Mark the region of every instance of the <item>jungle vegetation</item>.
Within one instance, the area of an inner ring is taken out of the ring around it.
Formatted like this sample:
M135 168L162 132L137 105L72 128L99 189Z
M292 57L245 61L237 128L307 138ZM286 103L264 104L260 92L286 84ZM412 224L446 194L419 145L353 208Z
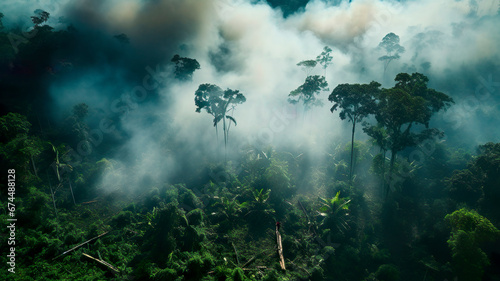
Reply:
M79 102L68 108L63 120L48 115L48 85L72 74L73 68L86 68L95 57L79 56L80 31L71 27L56 31L45 23L51 14L37 10L32 18L34 36L28 40L11 36L16 30L0 30L2 104L0 108L0 144L1 198L8 198L5 170L16 169L16 273L0 272L1 279L20 280L361 280L369 281L424 280L498 280L500 276L500 143L487 142L470 151L450 146L442 140L443 132L431 126L431 119L455 103L449 95L427 86L432 78L417 72L397 74L392 87L383 89L377 81L366 84L338 83L327 99L331 104L332 117L351 122L352 138L346 143L334 142L318 163L308 162L308 152L277 147L246 147L237 153L237 158L217 162L200 159L194 169L181 174L172 182L152 183L145 180L140 189L103 192L97 182L103 174L118 170L112 156L121 138L97 139L89 124L97 113L85 103ZM178 94L193 96L194 102L189 110L211 114L217 137L221 125L226 146L232 124L236 125L235 107L245 108L246 97L238 90L224 89L208 81L194 92ZM326 47L317 59L299 62L307 74L306 82L288 95L300 101L312 111L329 109L318 106L317 93L328 87L325 77L307 72L319 63L325 72L331 61L331 49ZM180 83L190 83L201 67L195 59L175 55L171 60L173 78ZM380 45L388 52L383 58L384 69L404 51L397 36L391 32ZM96 56L104 56L112 63L120 63L119 55L126 55L127 35L117 35L115 49L102 49ZM412 157L413 152L422 150L424 145L432 145L434 151L416 162ZM276 234L279 230L286 270L280 265ZM2 233L2 265L7 263L6 250L7 236ZM8 220L7 201L2 199L1 218ZM354 140L355 126L366 135L365 140ZM301 1L290 1L286 9L303 6ZM183 144L172 142L168 150L177 151ZM67 60L59 59L63 50ZM77 155L73 147L85 152ZM288 89L282 92L286 102Z

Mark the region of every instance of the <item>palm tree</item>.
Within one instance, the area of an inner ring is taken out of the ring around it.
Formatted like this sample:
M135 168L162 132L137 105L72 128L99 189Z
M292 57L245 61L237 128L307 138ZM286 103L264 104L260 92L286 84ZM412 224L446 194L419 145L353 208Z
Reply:
M320 198L322 204L318 212L321 216L325 217L324 224L332 226L336 226L339 231L343 233L343 230L348 230L349 228L348 224L345 218L348 214L350 199L340 197L340 191L338 191L334 197L329 199L324 198Z

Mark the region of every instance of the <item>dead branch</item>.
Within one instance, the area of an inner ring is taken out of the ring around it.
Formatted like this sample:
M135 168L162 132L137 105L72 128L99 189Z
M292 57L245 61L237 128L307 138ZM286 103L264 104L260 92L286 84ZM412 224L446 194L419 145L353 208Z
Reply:
M74 247L69 250L66 251L52 259L53 260L54 260L62 256L67 254L68 253L73 251L86 244L103 236L110 232L108 231L106 232L101 234L97 236L78 245Z
M247 261L242 267L245 267L246 266L255 259L256 255L255 255Z
M238 255L237 251L233 242L231 242L232 245L235 253L238 266L240 265L238 264L240 264Z

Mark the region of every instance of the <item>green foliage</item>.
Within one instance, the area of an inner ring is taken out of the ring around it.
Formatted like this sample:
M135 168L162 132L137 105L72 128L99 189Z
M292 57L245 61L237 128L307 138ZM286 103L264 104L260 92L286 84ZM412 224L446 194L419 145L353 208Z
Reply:
M297 62L297 66L299 66L305 71L307 76L309 76L310 73L313 68L317 65L317 61L315 60L305 60L298 63Z
M1 117L0 118L0 157L6 160L1 162L0 167L5 170L14 168L23 173L18 175L22 180L17 182L32 184L36 180L37 172L35 161L40 154L45 150L45 143L38 137L30 135L29 132L31 125L27 120L26 116L16 113L9 113Z
M320 100L315 97L320 94L321 91L328 91L328 84L326 81L324 76L314 75L306 78L305 82L296 89L290 92L288 102L295 104L302 102L306 110L310 109L313 106L320 106L324 104Z
M375 97L377 97L380 92L380 84L374 81L369 84L341 84L336 87L329 96L328 100L334 103L330 111L333 112L340 108L339 117L343 120L348 119L348 121L355 123L359 122L370 114L374 114L375 104Z
M256 189L251 191L257 204L262 204L266 202L269 199L270 193L271 190L269 188L265 193L263 189L258 190Z
M23 201L18 203L17 217L21 223L26 223L26 227L38 227L43 222L43 218L47 213L49 207L48 203L52 201L49 195L45 193L34 187L29 187L26 197Z
M177 247L177 243L175 238L181 235L186 224L184 223L183 215L177 207L174 204L170 203L163 208L158 210L151 223L154 227L147 230L145 236L149 238L147 243L144 245L149 245L152 253L154 257L158 257L160 255L174 251Z
M68 127L70 127L73 134L71 137L75 142L83 141L87 141L89 138L89 133L90 129L88 125L86 124L85 119L87 118L89 109L88 105L84 103L81 103L74 106L72 110L72 115L68 117L66 121ZM91 144L86 144L89 145Z
M202 203L198 197L191 190L187 188L183 185L177 185L178 194L178 201L180 205L180 207L188 209L188 210L202 207Z
M395 265L389 264L384 264L379 267L375 273L375 277L380 281L395 281L400 280L400 274L399 270Z
M73 171L73 167L71 165L63 163L60 162L59 155L59 149L57 149L54 145L50 144L54 153L55 153L55 162L53 167L57 177L58 181L60 182L62 181L61 174L63 174L63 176L66 172L70 172ZM63 149L65 148L60 148Z
M171 62L175 63L175 69L174 73L176 78L180 80L185 80L190 81L192 80L192 76L195 70L200 69L200 65L196 59L193 59L185 57L180 57L180 56L176 54L171 60Z
M484 196L481 180L480 176L473 172L469 170L463 170L459 171L455 171L452 177L447 180L451 197L459 202L463 202L469 204L467 206L476 207L479 199Z
M253 201L250 201L248 205L251 210L244 216L251 217L257 216L262 219L267 217L267 218L275 213L275 210L268 204L268 200L270 197L271 190L269 189L265 192L263 188L259 190L255 189L252 190Z
M471 233L474 235L476 242L481 242L493 240L497 238L500 232L489 220L484 217L480 215L474 210L460 209L446 216L445 219L452 227L452 232L460 230Z
M188 259L186 264L186 268L184 272L185 280L193 280L193 281L202 279L202 277L206 276L214 264L213 258L210 254L196 253L188 254Z
M234 269L232 275L232 280L235 281L241 281L248 280L245 276L243 270L240 268L238 267Z
M471 168L478 177L482 177L481 185L483 186L484 195L482 199L483 201L481 205L482 209L497 222L500 222L500 206L498 203L500 199L500 190L497 185L500 181L500 143L490 143L492 142L479 146L478 150L479 154L477 158L474 161Z
M244 103L246 100L245 96L237 90L228 89L224 91L216 85L208 84L200 84L195 93L195 98L196 112L200 113L202 109L214 117L213 124L216 129L216 133L218 137L217 126L220 121L223 121L224 144L227 145L230 127L231 121L236 125L235 117L227 115L230 111L233 115L236 105ZM227 126L226 124L226 119L230 120Z
M321 206L319 209L320 215L325 217L324 224L328 227L336 227L341 233L348 229L347 217L349 214L349 203L352 201L349 199L340 197L340 191L338 191L334 197L329 199L320 198L321 202Z
M234 220L235 220L242 211L242 209L246 208L249 204L248 202L239 203L237 199L238 196L233 197L235 198L230 199L225 197L221 197L219 202L217 202L215 206L220 206L219 209L224 216L229 219Z
M316 61L326 70L327 67L332 64L331 61L332 61L332 57L331 55L332 49L327 46L325 46L321 54L317 56Z
M484 267L489 264L486 254L480 249L481 242L492 241L500 238L500 231L487 219L480 215L474 210L461 209L445 216L445 220L451 225L452 229L448 244L452 252L454 270L458 276L470 281L481 280L484 271Z
M5 115L0 118L0 129L1 141L4 143L10 140L14 139L20 135L26 135L30 131L31 125L27 120L26 116L16 113L11 112Z
M379 57L379 60L384 61L384 74L389 64L392 60L399 59L400 57L399 53L403 53L405 52L405 48L400 45L399 44L400 40L399 36L391 32L386 35L379 44L379 48L381 48L385 50L387 54L383 56Z
M38 9L34 11L34 12L36 16L31 16L32 22L38 27L49 19L50 15L49 13L40 9Z
M118 215L114 217L111 223L112 223L112 225L118 228L122 228L131 224L133 220L133 216L132 212L128 211L123 211L118 214Z
M384 166L385 168L386 159L385 159L383 154L381 153L378 154L374 156L370 170L372 172L376 174L376 175L380 175L382 178L385 171Z
M404 73L400 73L395 77L396 85L392 88L388 89L384 89L378 93L377 100L377 105L374 112L378 125L365 125L364 131L376 140L384 151L386 147L390 149L391 155L389 178L392 178L392 174L397 154L405 148L417 145L425 140L436 137L442 136L442 132L436 129L428 129L429 122L433 114L450 106L454 103L450 97L433 89L427 88L428 78L420 73L414 73L411 75ZM427 128L416 133L412 131L412 126L421 124ZM386 188L386 195L388 195L389 189L389 184Z
M121 34L115 35L114 38L119 42L122 44L129 44L130 42L130 40L126 34L122 33Z
M197 209L191 210L186 216L190 225L199 226L201 226L204 220L204 215L203 210L202 210L198 208Z
M309 1L310 0L266 0L266 1L271 7L275 8L279 8L283 13L284 17L286 17L293 14L306 6Z
M272 203L276 204L280 204L283 199L289 198L294 194L295 190L291 185L291 181L288 170L288 166L286 162L272 157L270 165L266 170L263 176L264 178L264 186L267 186L271 190L269 198Z
M348 119L349 122L352 122L351 151L351 157L349 173L349 179L352 181L354 157L354 141L355 127L358 121L359 123L370 114L373 114L376 107L375 97L379 95L380 91L379 87L382 85L373 81L369 84L341 84L336 87L329 96L328 100L334 103L334 104L330 110L332 112L340 108L339 117L343 120Z
M177 280L182 278L177 275L177 271L173 269L169 268L165 268L156 273L153 280L157 281L170 280Z
M500 143L487 143L478 147L478 153L480 154L469 162L467 169L454 171L452 176L446 180L448 189L450 196L459 203L465 203L471 207L479 207L482 212L488 215L488 217L496 222L500 222L500 206L497 204L500 199L500 192L498 188L498 182L500 182Z
M431 177L407 161L394 162L394 171L406 169L407 173L401 189L388 206L390 217L373 195L374 185L372 178L360 172L352 183L347 182L349 146L339 145L334 155L312 154L301 148L294 149L245 147L238 165L203 166L202 160L171 180L180 184L145 181L138 193L131 193L125 188L106 195L99 193L103 172L122 174L112 159L127 136L120 133L105 135L104 141L114 140L78 161L70 161L72 151L82 140L89 145L91 129L102 119L84 103L75 103L64 123L47 117L44 102L49 95L46 86L66 81L62 69L80 68L75 75L95 63L96 59L74 54L89 45L73 46L81 43L86 31L54 30L47 24L50 14L40 10L32 18L35 26L15 48L9 40L9 34L21 34L22 30L1 30L0 35L0 62L5 70L2 85L5 90L4 112L15 111L24 112L28 117L12 112L0 117L0 153L2 170L16 168L16 228L17 248L15 280L380 280L437 280L450 279L449 262L460 279L477 280L489 262L482 243L496 239L499 234L493 224L499 221L500 145L491 143L480 146L477 156L471 158L467 151L452 150L449 156L437 150L425 162L425 169L435 171ZM433 115L451 105L451 98L427 87L428 79L424 75L400 73L396 78L396 85L390 89L380 89L376 82L366 85L341 84L331 94L338 93L332 111L339 109L340 118L355 123L374 113L377 124L365 128L382 151L374 158L373 170L384 176L386 150L406 155L404 149L440 133L427 127ZM221 89L215 85L201 84L195 95L196 112L204 110L212 115L214 127L223 124L226 143L230 127L237 122L233 112L236 105L245 102L245 97L237 91ZM327 87L325 76L308 76L291 98L311 105L319 103L319 93ZM91 49L101 59L112 64L120 60L120 50L134 51L114 41L126 43L129 38L121 34L110 38L109 50ZM187 81L200 66L196 60L174 56L176 79ZM360 171L367 171L367 158L378 153L375 149L351 140L351 151ZM454 205L464 204L477 207L484 217L468 212L446 216L453 227L451 235L445 227L442 218ZM306 60L297 65L310 71L319 64L326 70L332 60L330 48L326 47L316 60ZM276 252L275 221L280 221L287 271L280 270ZM387 64L402 53L398 39L380 46L391 53L381 59ZM119 268L120 273L115 276L105 267L83 257L83 252ZM466 160L471 160L467 169L456 173L448 180L448 190L443 189L443 172L463 167ZM67 204L67 183L74 183L78 204ZM52 258L106 231L110 233L56 259ZM306 4L300 0L280 2L281 7ZM53 186L58 216L55 215L49 184ZM211 173L228 175L222 180L210 178ZM175 153L176 145L167 144L166 150ZM7 190L5 180L1 185L3 196ZM121 120L119 115L110 114L110 119ZM6 265L7 256L2 254L0 261ZM495 280L494 272L483 278ZM6 221L9 215L4 212L0 217ZM376 106L360 109L364 103ZM299 186L302 194L294 196ZM447 246L452 250L451 260ZM446 191L451 191L451 201Z

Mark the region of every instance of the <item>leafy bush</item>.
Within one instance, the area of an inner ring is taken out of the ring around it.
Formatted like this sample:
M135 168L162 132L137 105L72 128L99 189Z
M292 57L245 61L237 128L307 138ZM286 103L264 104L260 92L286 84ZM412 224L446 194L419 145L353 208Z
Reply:
M463 208L445 216L445 219L452 227L451 235L448 241L448 244L452 251L453 265L456 274L467 280L473 281L480 280L484 271L484 267L488 265L489 261L486 255L480 248L480 243L497 239L500 237L500 231L487 219L483 217L473 210L468 210Z
M375 277L380 281L396 281L400 280L400 272L398 268L394 265L390 264L385 264L380 266L377 270L375 274Z
M204 219L204 215L203 210L199 209L193 209L195 210L191 210L187 215L187 218L190 225L198 226L202 224Z
M126 226L131 224L133 220L133 215L131 211L121 211L118 215L113 218L111 224L116 227L118 228L122 228Z

